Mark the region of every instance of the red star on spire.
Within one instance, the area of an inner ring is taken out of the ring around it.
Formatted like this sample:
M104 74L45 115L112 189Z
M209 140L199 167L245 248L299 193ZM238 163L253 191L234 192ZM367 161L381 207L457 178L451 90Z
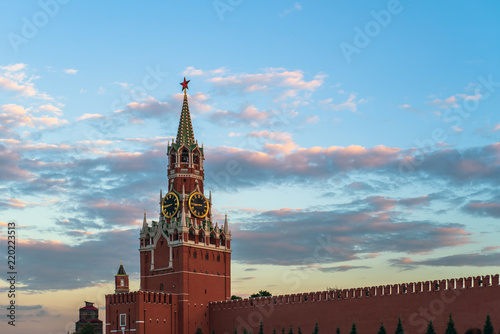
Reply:
M189 80L186 81L186 79L184 76L184 81L181 83L180 84L182 85L182 89L184 92L187 88L188 90L188 83L191 81Z

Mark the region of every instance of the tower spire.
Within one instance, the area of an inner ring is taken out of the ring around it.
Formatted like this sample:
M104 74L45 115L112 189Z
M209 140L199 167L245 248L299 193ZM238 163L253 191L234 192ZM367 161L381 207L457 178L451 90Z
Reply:
M190 145L195 143L194 135L192 125L189 109L187 94L188 84L191 80L186 80L184 76L184 81L181 85L184 92L184 98L183 103L179 125L178 130L176 143Z
M227 211L225 214L225 219L223 229L224 229L224 233L227 235L229 231L228 230L228 224L227 215Z
M147 221L146 214L146 210L144 210L143 226L142 228L144 232L145 231L146 231L148 226Z

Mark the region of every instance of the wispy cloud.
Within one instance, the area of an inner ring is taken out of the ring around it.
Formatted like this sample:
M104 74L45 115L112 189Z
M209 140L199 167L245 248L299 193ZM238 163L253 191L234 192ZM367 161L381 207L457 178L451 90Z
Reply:
M334 99L333 98L329 98L324 100L319 101L319 104L323 106L325 109L329 109L335 111L348 110L352 112L357 112L358 110L358 106L361 102L362 103L367 101L363 99L356 100L357 94L353 93L350 93L349 97L343 102L338 103L334 103Z
M366 266L357 266L347 265L343 265L341 266L331 267L319 268L318 270L322 272L344 272L352 270L361 269L369 269L372 267Z
M246 73L237 73L233 74L229 73L225 75L214 75L206 80L210 82L220 89L240 90L247 93L266 90L277 94L277 99L285 99L297 97L300 92L311 92L322 86L327 75L323 74L318 74L308 81L304 79L304 74L301 70L290 71L283 68L267 68L261 73L248 74Z
M76 121L80 121L84 120L89 119L103 118L105 116L98 114L92 114L86 113L76 119Z
M16 127L27 127L40 129L51 128L62 126L69 122L56 116L42 115L37 117L32 113L30 109L26 109L20 105L12 104L9 104L0 106L0 122L7 125L12 129ZM57 111L58 116L62 114L60 111ZM50 112L54 112L53 108ZM48 109L46 106L44 109Z
M391 265L405 269L414 269L421 266L431 266L435 267L438 266L451 267L449 266L458 267L468 266L477 267L485 267L489 266L496 267L500 266L500 254L498 253L481 254L477 253L472 253L470 254L459 254L418 261L412 260L408 258L403 258L390 260Z
M487 201L483 202L479 201L472 201L463 207L463 212L476 216L491 217L496 218L500 218L500 201Z
M0 66L0 89L17 93L24 96L35 96L37 92L32 81L35 77L28 78L27 72L25 70L27 66L24 64L20 63L6 66Z
M460 104L458 103L461 103L465 101L478 101L484 96L477 91L475 93L471 95L465 94L456 94L443 99L435 99L427 103L442 109L458 108Z
M297 2L292 7L283 11L280 15L280 17L283 17L295 11L300 11L302 10L302 6Z

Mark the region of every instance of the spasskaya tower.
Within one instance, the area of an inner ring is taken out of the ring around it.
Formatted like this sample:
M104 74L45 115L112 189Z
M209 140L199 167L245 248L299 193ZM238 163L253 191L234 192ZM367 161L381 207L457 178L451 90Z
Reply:
M171 308L171 327L175 333L195 333L199 327L203 333L209 333L209 302L230 300L231 292L230 284L231 234L228 227L227 216L221 224L214 222L212 214L212 199L211 194L207 197L204 192L204 149L198 145L194 135L189 108L187 91L189 82L184 78L182 85L184 96L176 140L168 143L166 152L168 159L167 175L168 179L165 197L160 189L159 203L160 213L158 222L153 221L149 226L145 214L140 236L140 290L157 292L170 297L174 296ZM148 323L147 314L143 321Z

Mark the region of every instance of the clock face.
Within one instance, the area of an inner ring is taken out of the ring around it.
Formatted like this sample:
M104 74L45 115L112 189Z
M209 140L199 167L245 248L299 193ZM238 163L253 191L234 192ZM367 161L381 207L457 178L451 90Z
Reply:
M204 195L198 192L194 192L189 198L188 202L189 208L191 212L195 217L199 218L203 218L208 214L209 208L209 204L207 200Z
M166 194L162 201L162 212L165 217L170 218L174 216L177 212L179 208L179 200L178 196L174 193L172 192L168 192L170 193Z

